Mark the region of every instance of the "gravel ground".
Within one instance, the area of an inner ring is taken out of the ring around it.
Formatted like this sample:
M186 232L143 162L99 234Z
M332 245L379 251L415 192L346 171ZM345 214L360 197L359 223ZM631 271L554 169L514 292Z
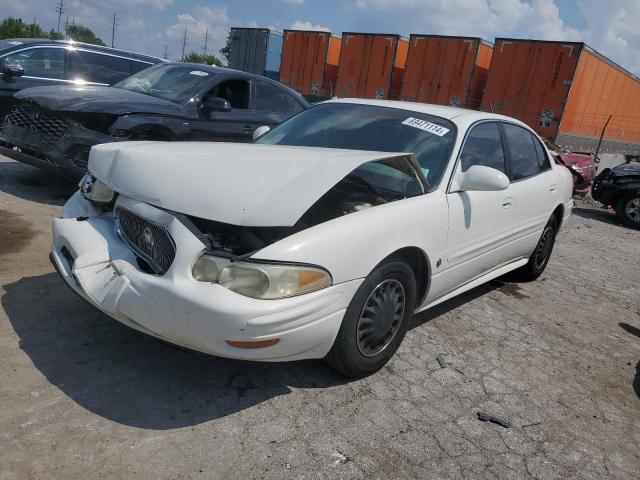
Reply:
M58 279L48 261L51 218L59 214L65 197L75 189L35 169L4 159L0 160L0 479L99 478L176 479L240 478L441 478L640 478L640 232L621 227L610 212L581 202L560 236L552 260L540 281L524 284L492 282L416 317L396 357L379 373L356 382L339 377L319 362L262 364L221 359L177 349L123 327L80 300ZM479 410L510 421L511 428L477 420Z

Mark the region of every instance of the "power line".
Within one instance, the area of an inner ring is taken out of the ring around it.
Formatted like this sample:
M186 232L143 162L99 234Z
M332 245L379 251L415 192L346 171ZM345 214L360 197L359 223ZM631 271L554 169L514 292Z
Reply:
M182 56L181 60L184 60L185 56L185 52L187 37L187 26L185 26L183 38L182 47Z
M63 0L59 0L59 2L57 5L56 11L58 14L58 19L57 32L60 33L60 26L62 13L64 12L64 7Z

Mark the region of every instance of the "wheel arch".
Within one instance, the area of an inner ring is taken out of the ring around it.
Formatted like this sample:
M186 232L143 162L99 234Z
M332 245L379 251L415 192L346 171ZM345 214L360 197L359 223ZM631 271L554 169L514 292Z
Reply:
M557 220L558 224L558 228L559 230L562 225L562 224L564 217L564 213L565 209L564 205L561 203L557 205L552 214L552 216L555 216Z
M416 303L415 308L419 307L423 302L427 295L429 290L431 274L431 268L429 258L427 254L421 248L413 246L408 246L399 249L393 252L383 259L380 264L385 262L394 257L401 257L410 267L413 271L416 281Z

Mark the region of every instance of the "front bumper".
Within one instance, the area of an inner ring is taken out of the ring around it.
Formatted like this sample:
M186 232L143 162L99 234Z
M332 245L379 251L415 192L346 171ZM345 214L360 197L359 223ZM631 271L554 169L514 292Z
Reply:
M362 280L350 281L304 295L280 300L257 300L234 293L219 285L196 281L191 276L192 265L203 251L203 244L176 218L147 204L120 197L119 204L149 219L166 225L177 246L176 257L170 269L162 276L145 273L137 265L136 258L117 235L112 214L100 214L76 192L65 207L64 218L54 220L51 259L62 278L77 294L111 317L132 328L181 346L211 354L232 358L267 361L281 361L325 357L333 344L346 309ZM226 340L257 341L279 338L279 343L269 347L257 349L236 348L228 344Z
M86 173L89 153L92 146L102 143L108 143L120 140L110 135L90 130L71 120L69 130L52 145L45 145L41 143L41 136L36 132L32 132L25 128L16 127L11 125L5 125L0 137L0 154L4 155L17 161L41 168L57 170L73 178L79 178Z

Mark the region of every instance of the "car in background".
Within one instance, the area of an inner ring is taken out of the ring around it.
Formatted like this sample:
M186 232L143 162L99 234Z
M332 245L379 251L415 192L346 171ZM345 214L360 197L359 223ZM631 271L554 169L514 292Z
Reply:
M545 139L544 142L556 163L568 167L573 176L574 182L574 193L582 195L586 194L590 189L592 183L596 176L597 170L597 165L595 161L595 157L591 154L573 153L566 149L560 147Z
M126 140L175 140L251 142L255 128L262 126L273 127L295 114L309 107L308 102L298 93L283 84L258 75L221 67L184 63L162 63L133 74L110 87L82 85L36 87L19 91L15 97L18 103L0 126L0 153L19 161L40 167L53 169L80 178L86 171L89 152L93 145Z
M593 184L591 192L593 198L606 206L611 206L615 209L616 215L623 224L631 228L640 229L640 163L633 162L610 168L605 168L596 178Z
M138 54L117 49L71 41L59 41L43 39L17 39L0 40L0 123L15 103L12 95L23 89L37 86L52 85L61 85L78 83L94 85L109 85L163 60L152 56Z
M85 300L129 327L195 350L232 358L273 361L325 358L337 371L349 376L363 376L378 370L395 354L415 314L511 271L524 281L540 277L550 258L557 232L572 210L572 179L568 170L553 163L538 136L525 124L509 117L455 108L406 102L342 99L315 105L259 137L255 144L184 142L127 142L98 145L90 152L90 171L64 208L62 218L54 219L51 259L64 281Z

